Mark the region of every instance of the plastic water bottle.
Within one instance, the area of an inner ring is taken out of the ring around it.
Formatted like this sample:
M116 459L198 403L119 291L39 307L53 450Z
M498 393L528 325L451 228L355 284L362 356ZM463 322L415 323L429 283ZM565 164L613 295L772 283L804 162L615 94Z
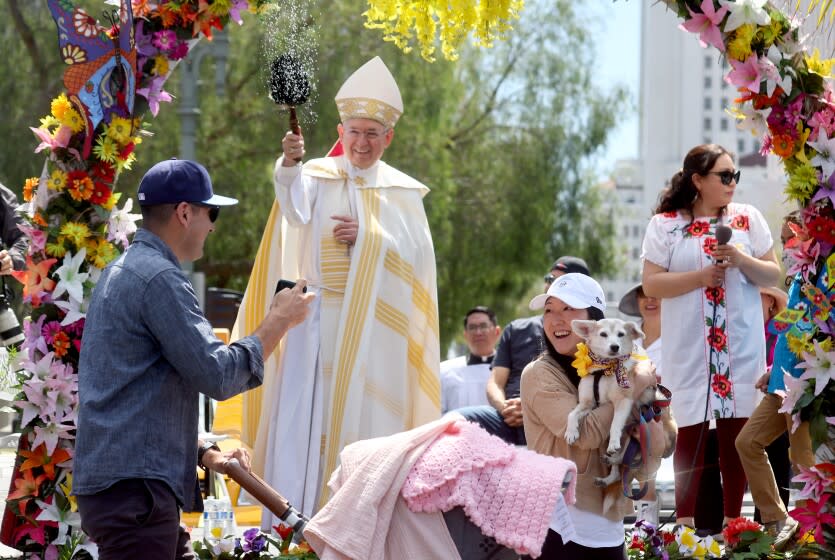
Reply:
M203 524L204 536L210 543L216 543L222 536L223 528L219 521L219 514L220 504L217 499L210 497L204 501Z
M222 512L222 528L223 526L222 535L224 537L236 535L236 526L233 508L229 497L225 497L220 500L220 509Z

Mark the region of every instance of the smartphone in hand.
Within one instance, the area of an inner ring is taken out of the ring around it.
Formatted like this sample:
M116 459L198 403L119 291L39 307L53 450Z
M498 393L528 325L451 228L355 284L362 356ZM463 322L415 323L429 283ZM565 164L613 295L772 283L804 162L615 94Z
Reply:
M277 283L275 292L276 294L284 289L291 289L295 287L296 283L292 281L284 279L280 279ZM307 289L307 285L303 289L303 293L306 293Z

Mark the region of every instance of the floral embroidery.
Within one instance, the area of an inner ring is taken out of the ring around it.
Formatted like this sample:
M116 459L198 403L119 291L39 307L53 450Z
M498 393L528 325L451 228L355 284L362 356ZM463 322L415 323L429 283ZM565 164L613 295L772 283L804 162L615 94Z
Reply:
M714 252L717 247L717 240L713 237L706 237L703 243L703 249L706 255L713 256Z
M713 391L720 397L724 399L727 398L732 398L732 384L728 378L720 374L713 375L711 386Z
M741 214L735 217L731 222L730 227L737 230L745 231L749 231L749 219L747 215Z
M703 221L693 221L685 230L685 236L700 237L710 231L710 223Z
M724 300L725 292L724 288L720 287L709 287L705 289L706 298L712 303L717 304L724 305Z
M718 352L727 351L727 336L722 328L717 327L713 327L709 329L708 340L709 344Z

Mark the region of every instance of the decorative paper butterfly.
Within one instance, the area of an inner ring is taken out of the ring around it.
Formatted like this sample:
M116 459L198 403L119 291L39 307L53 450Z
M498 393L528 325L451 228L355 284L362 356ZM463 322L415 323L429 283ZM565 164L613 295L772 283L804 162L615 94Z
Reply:
M75 7L70 0L48 0L48 5L58 28L59 44L64 62L69 65L64 74L64 84L73 103L83 109L87 128L84 148L82 154L85 159L89 156L94 130L101 121L109 122L112 113L118 110L126 117L133 112L136 74L136 56L132 10L130 0L120 0L118 18L113 14L111 18L116 35L111 39L101 25L83 9Z
M768 330L773 334L781 334L786 332L794 326L804 315L805 311L793 309L785 309L777 314L768 325Z

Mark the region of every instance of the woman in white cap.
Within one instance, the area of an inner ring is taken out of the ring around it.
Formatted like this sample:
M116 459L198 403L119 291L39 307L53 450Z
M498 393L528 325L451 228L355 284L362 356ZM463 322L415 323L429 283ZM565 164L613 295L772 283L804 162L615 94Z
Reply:
M531 309L542 309L546 349L538 359L527 366L522 376L521 396L528 447L538 453L573 460L577 466L576 503L567 507L574 529L559 522L555 515L543 546L541 559L621 560L625 557L623 523L624 517L632 511L632 502L621 496L608 511L604 511L604 489L594 485L594 478L608 474L608 465L604 465L600 458L606 451L610 426L613 418L613 407L610 402L602 404L591 412L580 425L580 437L572 444L566 443L565 434L568 413L578 404L578 385L581 378L572 364L581 338L572 331L571 322L576 319L597 320L604 318L605 296L599 284L587 275L570 273L556 279L545 294L537 295L530 303ZM663 450L663 437L657 423L652 423L650 450ZM636 383L637 392L654 382L654 376L640 375Z

